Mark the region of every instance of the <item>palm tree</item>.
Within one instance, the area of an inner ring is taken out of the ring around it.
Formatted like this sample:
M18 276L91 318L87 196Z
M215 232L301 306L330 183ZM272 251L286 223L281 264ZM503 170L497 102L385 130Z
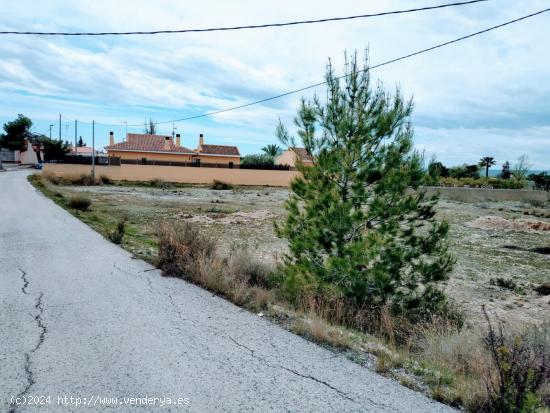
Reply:
M479 165L482 167L485 167L486 173L486 179L488 176L488 172L490 167L496 164L495 158L487 156L480 159Z
M279 146L275 144L269 144L262 148L262 151L267 155L273 158L275 158L281 154L283 149Z

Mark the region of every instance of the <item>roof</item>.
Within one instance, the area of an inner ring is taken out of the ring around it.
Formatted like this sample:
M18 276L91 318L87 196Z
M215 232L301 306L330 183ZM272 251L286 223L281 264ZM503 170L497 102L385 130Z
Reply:
M311 156L304 147L293 147L288 149L292 150L302 161L310 162L314 162Z
M135 152L162 152L171 153L194 154L195 152L191 149L181 146L177 146L173 143L172 138L162 135L131 134L127 134L127 140L113 145L106 146L105 149L110 150L137 151ZM169 149L165 149L165 142L166 138L169 138Z
M93 148L85 146L81 147L72 147L71 146L70 151L74 153L76 152L80 154L90 154L93 152Z
M221 156L240 156L239 149L235 146L219 145L201 144L198 150L200 154L208 155Z

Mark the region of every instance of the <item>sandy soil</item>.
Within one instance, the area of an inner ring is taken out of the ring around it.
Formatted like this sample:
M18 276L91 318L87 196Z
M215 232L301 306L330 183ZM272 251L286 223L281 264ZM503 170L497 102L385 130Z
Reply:
M542 283L550 281L550 255L541 252L550 245L550 205L538 210L544 212L536 217L526 217L533 212L532 206L514 202L497 202L467 203L441 200L439 206L439 215L450 222L450 240L451 250L457 259L457 264L445 288L447 292L465 311L469 322L476 323L481 319L481 304L507 322L522 323L537 322L550 318L550 296L540 296L533 289ZM153 228L160 219L184 219L198 224L217 238L221 249L228 249L235 244L248 246L252 252L264 259L278 259L286 250L285 241L277 238L273 230L273 221L282 219L285 214L283 205L289 190L277 188L252 188L218 191L200 187L165 189L106 186L74 188L69 189L88 192L95 202L126 211L131 221L148 223ZM516 285L513 290L499 286L495 279L513 280Z

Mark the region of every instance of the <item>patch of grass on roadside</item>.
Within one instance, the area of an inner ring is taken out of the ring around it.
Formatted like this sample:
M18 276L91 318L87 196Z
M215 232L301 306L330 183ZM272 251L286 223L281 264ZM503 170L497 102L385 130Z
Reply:
M42 174L33 174L28 176L28 180L33 186L58 205L88 225L103 236L108 239L117 231L117 227L121 221L127 217L126 211L121 211L103 202L93 201L93 209L84 211L73 208L69 205L70 200L74 197L74 192L67 191L52 184L48 177L43 177ZM125 224L123 242L121 241L121 246L137 257L151 263L155 262L157 254L157 245L156 233L154 227L148 223L138 222L133 223L128 216L128 220Z

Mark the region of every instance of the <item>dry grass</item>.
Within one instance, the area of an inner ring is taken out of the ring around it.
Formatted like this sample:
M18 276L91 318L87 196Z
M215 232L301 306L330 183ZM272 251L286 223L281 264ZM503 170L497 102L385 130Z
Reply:
M83 186L100 185L103 183L101 178L92 179L91 175L86 174L76 175L69 175L59 176L54 174L46 171L41 174L42 180L54 185L78 185Z
M254 260L242 249L235 249L227 256L221 256L217 251L215 241L210 237L201 233L196 226L188 222L162 223L158 233L159 252L158 259L158 265L167 276L177 276L193 282L227 298L237 304L254 311L266 309L269 303L274 301L272 293L263 287L267 285L269 279L271 268Z

